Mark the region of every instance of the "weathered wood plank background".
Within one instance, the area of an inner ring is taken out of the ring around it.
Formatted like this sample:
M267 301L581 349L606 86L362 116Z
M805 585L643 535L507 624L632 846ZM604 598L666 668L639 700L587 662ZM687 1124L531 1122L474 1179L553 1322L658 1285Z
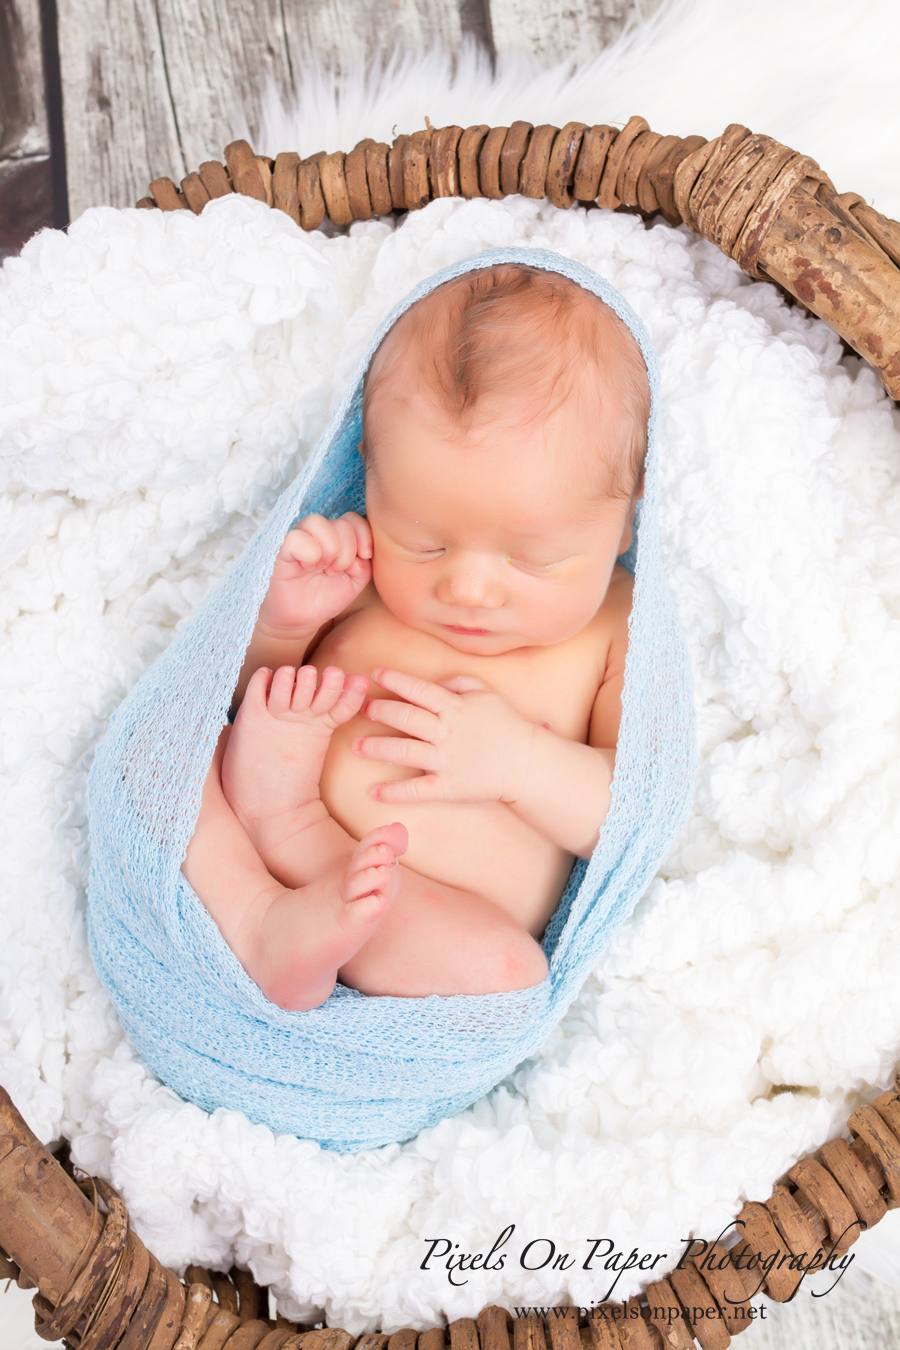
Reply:
M39 0L0 0L0 258L16 249L19 239L40 226L51 211L50 190L49 133L45 105Z
M70 217L77 217L89 204L133 205L153 178L164 173L177 180L230 140L228 109L244 107L252 136L258 118L262 91L272 80L283 93L292 89L297 74L312 58L329 67L385 54L398 47L413 51L437 44L455 54L466 37L474 38L491 56L524 49L548 61L576 52L593 55L617 36L629 18L650 14L661 0L58 0L58 30ZM0 159L47 155L48 142L42 95L40 8L48 0L0 0Z
M46 157L49 152L48 130L44 104L39 0L5 0L0 6L0 164L31 157Z

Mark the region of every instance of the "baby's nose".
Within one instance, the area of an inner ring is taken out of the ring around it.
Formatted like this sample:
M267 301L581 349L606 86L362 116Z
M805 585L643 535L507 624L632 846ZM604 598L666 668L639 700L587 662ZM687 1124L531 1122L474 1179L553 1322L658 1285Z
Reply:
M445 569L439 580L437 590L438 599L445 603L459 607L478 608L499 608L503 603L502 588L489 567L475 563L460 564Z

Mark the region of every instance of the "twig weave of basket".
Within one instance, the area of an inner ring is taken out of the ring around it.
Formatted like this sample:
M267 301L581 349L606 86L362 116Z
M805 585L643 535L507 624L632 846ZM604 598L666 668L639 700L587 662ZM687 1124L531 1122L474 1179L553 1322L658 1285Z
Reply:
M124 1204L107 1182L86 1178L78 1184L27 1127L8 1094L0 1087L0 1274L39 1291L34 1300L38 1333L51 1341L63 1337L72 1350L446 1350L501 1350L692 1350L726 1350L734 1336L750 1325L751 1299L763 1291L778 1302L792 1299L807 1267L819 1268L844 1254L862 1229L877 1223L888 1209L900 1206L900 1078L893 1089L853 1112L848 1122L852 1143L838 1137L794 1165L764 1204L746 1202L735 1221L742 1238L729 1252L717 1241L697 1240L679 1267L624 1304L604 1303L582 1317L577 1308L556 1308L546 1321L536 1315L511 1319L506 1310L492 1306L440 1329L369 1333L357 1339L341 1328L304 1329L282 1319L268 1319L268 1296L245 1271L233 1270L226 1276L189 1266L183 1281L159 1263L131 1229Z
M900 224L881 215L853 191L840 195L814 160L741 125L732 123L718 138L664 136L651 130L644 118L632 117L622 129L571 121L561 128L518 121L507 127L430 128L397 137L391 146L366 138L349 152L258 156L244 139L233 142L225 149L225 165L209 160L183 179L180 189L168 178L155 179L139 207L200 212L209 200L236 191L284 211L305 230L317 229L327 217L338 227L395 211L418 210L437 197L502 198L515 192L568 210L575 202L663 217L671 225L683 224L712 241L753 279L771 279L828 324L877 371L889 395L900 400Z

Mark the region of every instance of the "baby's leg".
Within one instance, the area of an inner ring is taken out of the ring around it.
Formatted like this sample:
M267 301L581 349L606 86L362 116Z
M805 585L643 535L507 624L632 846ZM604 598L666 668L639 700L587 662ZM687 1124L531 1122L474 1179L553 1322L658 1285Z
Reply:
M319 775L333 728L356 713L364 697L366 681L331 668L323 673L322 686L314 698L316 669L307 666L296 673L289 667L277 671L267 697L268 671L253 676L232 729L223 733L222 781L228 799L243 823L258 862L290 892L315 883L325 874L349 868L357 843L328 813L318 794ZM393 906L373 928L371 936L344 961L339 974L343 982L366 993L409 996L492 993L533 986L546 977L546 962L538 943L507 914L482 897L433 881L401 866L399 893Z
M485 898L432 881L401 865L399 869L400 884L397 898L371 936L340 969L340 981L367 994L421 997L429 995L486 994L529 988L542 982L547 973L547 962L536 940L507 914Z
M198 822L181 870L211 915L234 954L266 996L282 1007L298 1010L312 1008L324 1002L333 987L338 969L368 940L394 899L399 885L395 858L406 849L406 830L401 826L382 827L365 836L340 868L324 869L318 879L296 889L283 886L268 872L222 793L220 774L229 729L225 729L204 787ZM306 830L305 843L315 851L316 825Z
M333 731L359 711L369 684L363 676L346 675L337 667L325 668L318 691L316 667L309 665L297 669L285 665L273 673L262 667L250 679L223 756L221 781L225 797L263 859L281 844L329 818L319 794L319 779ZM319 875L321 868L319 856L310 857L307 881Z

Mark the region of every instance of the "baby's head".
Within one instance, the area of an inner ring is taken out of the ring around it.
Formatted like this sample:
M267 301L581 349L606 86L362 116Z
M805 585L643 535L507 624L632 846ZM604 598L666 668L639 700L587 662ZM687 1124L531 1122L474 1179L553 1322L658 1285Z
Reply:
M641 493L649 407L649 383L640 349L624 323L600 299L561 275L528 266L503 264L468 273L435 289L405 312L383 340L370 365L365 382L361 452L365 461L367 512L374 538L373 576L382 600L402 622L438 636L460 651L491 656L525 646L556 644L584 629L604 599L616 557L629 546L636 499Z

